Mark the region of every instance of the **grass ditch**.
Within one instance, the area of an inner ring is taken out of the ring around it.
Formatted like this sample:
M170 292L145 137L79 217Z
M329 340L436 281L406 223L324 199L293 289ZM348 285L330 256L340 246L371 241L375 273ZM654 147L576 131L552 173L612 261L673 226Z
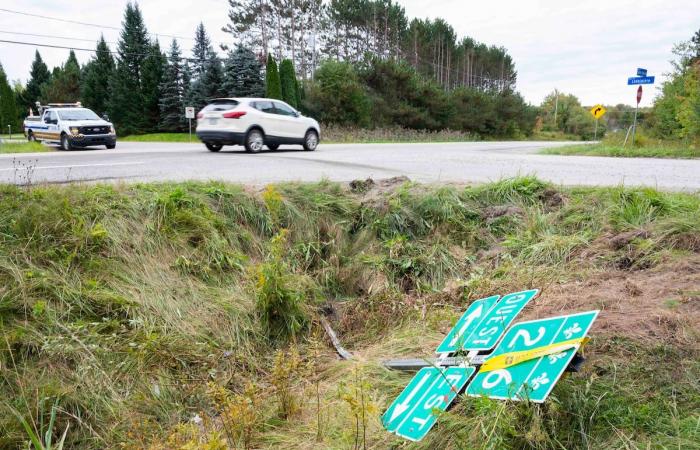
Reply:
M17 448L29 440L20 417L41 437L51 424L55 438L67 428L67 448L404 448L407 444L380 429L379 415L408 380L408 375L386 371L379 360L394 355L428 356L470 299L493 293L541 286L554 302L537 304L528 311L601 308L610 319L594 331L584 372L562 379L549 402L541 406L465 398L441 418L428 439L412 448L696 448L700 438L699 292L700 250L700 196L647 189L559 189L530 176L471 187L432 187L397 179L389 182L280 184L258 191L221 183L0 187L0 448ZM326 342L317 317L327 315L356 360L339 361ZM636 329L623 323L625 302L640 302L647 317ZM654 287L640 284L655 273Z

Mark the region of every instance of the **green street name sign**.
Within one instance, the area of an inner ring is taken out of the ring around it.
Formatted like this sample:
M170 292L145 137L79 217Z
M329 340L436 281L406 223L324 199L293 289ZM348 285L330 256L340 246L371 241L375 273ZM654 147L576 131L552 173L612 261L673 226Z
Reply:
M497 303L500 297L498 294L487 298L477 300L473 302L461 317L436 350L436 353L452 353L462 349L462 345L470 336L474 330L478 327L482 320Z
M463 340L461 348L467 351L484 351L491 350L516 317L529 302L538 295L539 290L535 289L505 295L501 300L492 307L470 334L467 338Z
M465 386L476 369L472 367L451 367L447 368L433 367L427 367L420 370L392 404L382 417L382 422L387 430L400 436L413 441L419 441L430 431L437 419L436 413L446 410Z
M486 396L493 399L510 400L527 400L539 403L544 402L574 356L581 344L575 344L572 348L525 361L509 367L477 373L465 392L470 396ZM591 311L583 313L549 318L519 323L510 328L489 358L514 352L534 351L536 349L582 338L586 336L599 311Z

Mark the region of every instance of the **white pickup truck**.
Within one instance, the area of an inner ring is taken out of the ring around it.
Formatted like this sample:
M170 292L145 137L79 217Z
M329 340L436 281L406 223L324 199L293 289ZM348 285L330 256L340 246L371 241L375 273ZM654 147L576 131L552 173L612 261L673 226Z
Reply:
M116 132L112 124L102 119L89 109L83 108L78 104L50 104L45 108L41 108L42 114L38 117L28 117L24 122L24 131L26 138L30 141L46 142L59 144L63 150L71 150L72 148L99 145L105 145L107 149L114 149L116 145Z

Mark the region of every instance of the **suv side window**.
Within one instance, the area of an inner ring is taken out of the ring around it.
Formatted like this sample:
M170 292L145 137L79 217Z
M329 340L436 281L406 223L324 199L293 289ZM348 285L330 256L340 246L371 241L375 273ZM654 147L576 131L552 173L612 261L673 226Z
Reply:
M262 112L271 114L275 114L276 112L272 103L273 102L267 101L258 101L253 103L253 107L258 110Z
M277 114L281 115L290 116L295 116L296 112L290 107L285 104L277 102L274 102L275 109Z

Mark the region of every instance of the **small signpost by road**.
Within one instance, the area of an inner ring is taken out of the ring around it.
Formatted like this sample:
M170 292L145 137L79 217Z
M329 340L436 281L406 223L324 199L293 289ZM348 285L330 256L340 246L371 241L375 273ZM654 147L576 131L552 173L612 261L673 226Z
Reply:
M643 92L642 85L649 84L654 84L655 80L655 76L647 76L647 69L641 68L637 68L637 77L629 77L627 84L630 85L639 85L637 92L635 113L634 118L634 122L632 128L632 146L634 146L635 140L637 121L639 105L641 101ZM627 139L625 139L625 143L623 145L623 149L627 143Z
M400 436L413 441L419 441L428 433L437 420L435 412L446 410L466 385L468 381L476 370L474 367L452 367L446 368L428 367L420 370L392 404L382 417L382 422L387 430Z
M189 124L189 139L191 142L192 134L192 121L195 117L195 108L193 107L185 107L185 116L188 120Z
M607 111L602 105L598 104L591 109L590 112L593 116L595 119L595 123L594 140L597 140L597 136L598 122L600 118L604 116Z
M490 398L506 400L527 400L540 403L545 400L582 344L587 333L599 312L589 312L519 323L510 329L494 352L486 360L466 391L468 396L486 396Z
M544 402L579 350L587 340L586 336L599 312L595 311L523 322L510 326L514 319L531 300L537 297L539 290L534 289L501 296L497 295L473 301L438 347L436 352L441 355L434 366L422 367L382 416L382 422L387 431L412 441L418 441L425 437L436 422L439 412L447 410L462 390L469 396L482 396L502 400L527 400L539 403ZM595 116L601 117L606 112L601 106L602 111L590 111ZM461 351L471 352L466 358L459 355ZM415 365L409 363L407 371Z

